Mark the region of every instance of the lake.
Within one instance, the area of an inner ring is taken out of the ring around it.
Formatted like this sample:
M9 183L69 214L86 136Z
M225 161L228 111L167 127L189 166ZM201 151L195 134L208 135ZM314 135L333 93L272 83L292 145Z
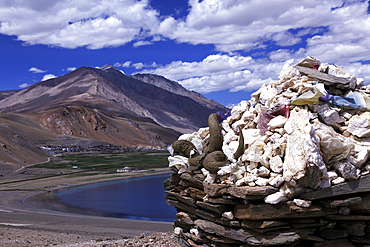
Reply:
M63 204L80 209L81 213L85 211L96 212L104 216L140 220L162 221L171 222L175 220L176 212L174 207L167 205L164 197L165 193L162 183L168 178L169 174L156 175L136 178L131 178L93 184L77 187L54 194L54 195L61 199L57 203Z

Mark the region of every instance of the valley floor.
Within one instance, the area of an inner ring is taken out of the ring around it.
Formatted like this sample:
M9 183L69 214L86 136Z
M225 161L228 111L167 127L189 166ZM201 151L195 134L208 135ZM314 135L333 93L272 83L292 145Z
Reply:
M180 246L173 237L172 229L173 231L172 223L164 222L144 221L114 218L81 215L54 211L33 206L28 203L28 199L34 196L42 193L46 193L51 190L64 189L84 184L92 183L135 176L144 176L171 172L166 168L160 168L140 172L120 174L106 174L75 177L61 176L28 180L21 180L18 176L10 177L3 177L0 181L0 246L95 246L174 246L172 247Z

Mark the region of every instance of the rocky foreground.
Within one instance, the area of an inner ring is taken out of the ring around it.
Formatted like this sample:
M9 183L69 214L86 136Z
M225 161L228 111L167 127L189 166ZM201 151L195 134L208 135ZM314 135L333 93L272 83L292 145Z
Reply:
M175 240L173 232L161 233L144 233L136 237L120 239L100 238L95 238L92 236L87 236L76 234L58 233L50 231L44 231L10 227L0 228L0 245L10 247L33 246L46 246L69 247L121 247L125 246L140 247L144 246L167 247L180 247L179 243Z
M50 232L34 230L22 229L11 227L6 228L1 228L0 239L0 245L3 246L13 247L28 246L46 246L69 247L110 247L135 246L139 247L144 246L169 247L181 247L181 245L175 240L173 232L168 232L150 233L152 234L144 233L137 237L121 239L98 238L83 236L76 234L71 234Z
M279 76L280 81L273 81L268 85L264 85L252 95L251 100L241 102L231 110L230 114L211 114L208 121L209 126L191 134L181 136L172 146L169 162L171 168L175 171L163 185L168 188L166 198L168 204L177 208L179 212L174 223L174 232L184 246L360 246L368 246L370 242L370 165L369 161L370 147L370 86L363 86L363 81L336 66L323 63L312 57L308 57L294 66L285 65Z

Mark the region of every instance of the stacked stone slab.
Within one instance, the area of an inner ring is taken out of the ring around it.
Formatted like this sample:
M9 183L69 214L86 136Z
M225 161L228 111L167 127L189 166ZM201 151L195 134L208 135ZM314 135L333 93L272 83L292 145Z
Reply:
M279 81L273 81L268 85L264 85L254 93L249 101L243 101L232 109L230 115L218 114L219 125L213 113L210 117L209 127L180 137L178 142L169 149L171 153L169 160L171 169L176 172L165 181L167 203L179 210L173 226L181 244L188 246L370 246L370 166L369 162L370 148L370 87L363 86L363 81L333 65L323 64L309 56L294 66L286 65L279 75Z
M250 187L210 183L204 182L204 175L200 173L172 174L165 182L167 203L178 210L174 224L175 232L179 242L184 246L350 246L370 246L370 240L370 181L370 176L365 176L361 179L336 185L322 190L305 193L292 200L273 205L265 203L262 199L267 195L276 192L276 188L269 186Z

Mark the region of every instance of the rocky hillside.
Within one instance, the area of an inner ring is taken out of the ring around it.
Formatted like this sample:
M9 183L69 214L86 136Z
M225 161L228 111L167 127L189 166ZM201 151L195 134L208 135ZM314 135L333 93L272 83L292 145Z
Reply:
M208 115L216 111L227 112L227 108L212 100L208 100L199 94L185 89L178 83L156 75L143 75L127 76L112 66L106 65L100 69L88 67L82 67L66 75L34 84L22 90L16 90L0 92L0 121L2 130L0 136L0 149L1 159L6 162L15 164L28 163L27 157L34 157L31 162L44 161L46 156L35 147L45 144L52 145L70 145L75 142L81 145L97 145L101 143L119 146L140 147L150 146L156 148L162 148L173 142L182 133L188 133L207 125ZM21 159L10 156L23 153L27 155Z

